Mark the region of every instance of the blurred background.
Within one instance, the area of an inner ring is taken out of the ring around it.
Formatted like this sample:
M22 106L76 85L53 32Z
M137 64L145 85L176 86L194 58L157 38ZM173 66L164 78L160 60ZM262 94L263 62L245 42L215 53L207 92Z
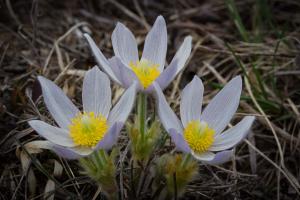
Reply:
M96 196L97 186L85 176L81 174L77 162L68 162L47 151L28 145L29 142L40 139L27 124L27 120L35 118L51 119L42 101L40 87L36 80L37 75L42 75L56 82L79 106L81 102L81 85L84 72L96 64L82 34L90 33L106 56L112 56L111 34L118 20L123 23L136 35L141 51L146 34L158 15L162 15L166 19L168 32L168 42L167 63L170 61L185 36L189 35L193 36L193 51L186 68L167 89L165 93L174 109L178 112L179 92L196 73L205 82L205 105L229 79L239 74L243 75L244 82L242 98L238 112L233 120L233 124L247 114L255 115L257 119L249 136L236 150L232 161L222 166L208 166L200 163L200 175L188 187L183 199L299 199L300 181L300 137L299 132L300 108L300 0L171 0L167 1L151 0L126 0L122 1L112 0L68 0L64 1L46 0L1 0L0 6L0 199L55 199L69 199L103 199L100 194ZM119 141L121 150L125 147L128 139L124 133ZM121 94L122 90L114 85L115 99ZM125 180L124 187L125 200L127 184Z

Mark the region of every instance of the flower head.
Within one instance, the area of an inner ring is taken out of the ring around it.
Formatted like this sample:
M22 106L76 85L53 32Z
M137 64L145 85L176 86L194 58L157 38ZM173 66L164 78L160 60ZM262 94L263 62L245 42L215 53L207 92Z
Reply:
M92 147L96 145L99 141L103 139L104 135L107 131L108 130L108 126L106 118L101 114L97 115L96 116L94 112L91 112L87 113L80 113L75 117L71 120L71 124L69 126L70 137L73 139L74 143L78 145Z
M164 70L167 48L167 32L165 20L162 16L158 16L152 28L146 37L142 56L139 60L137 43L133 34L126 26L121 23L117 24L115 29L112 34L112 43L115 56L114 56L108 60L105 57L96 45L92 38L87 33L85 36L92 51L99 65L112 79L126 88L130 86L134 81L138 81L139 85L138 89L142 91L153 91L153 83L155 82L163 89L167 86L183 68L191 52L191 37L187 36L168 67Z
M246 116L243 120L233 127L223 132L236 111L238 107L242 86L242 81L240 76L234 78L217 94L207 106L202 113L203 85L201 79L195 76L193 80L184 88L181 94L180 110L181 122L177 117L168 104L158 84L154 85L158 101L158 113L163 125L170 135L177 148L186 153L190 153L197 159L213 164L219 164L225 162L230 158L232 151L228 150L240 142L247 134L254 120L254 116Z
M38 78L42 88L42 92L46 106L59 127L56 127L39 120L33 120L29 121L30 126L40 135L48 140L51 144L53 150L61 156L72 159L91 154L94 150L101 149L109 149L116 142L118 135L134 104L136 89L136 83L126 90L116 105L111 110L111 93L110 82L107 76L96 67L86 72L83 83L82 95L83 107L83 112L79 111L63 92L60 88L55 85L52 81L40 76Z

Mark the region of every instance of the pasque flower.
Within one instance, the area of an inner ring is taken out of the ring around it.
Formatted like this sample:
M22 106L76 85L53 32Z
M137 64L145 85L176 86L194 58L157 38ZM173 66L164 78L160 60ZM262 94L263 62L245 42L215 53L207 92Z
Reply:
M51 81L41 76L37 77L40 83L45 104L54 119L59 127L56 127L39 120L33 120L29 121L30 126L41 136L48 140L51 144L55 152L61 156L67 158L72 159L91 154L94 150L101 149L109 149L116 141L119 133L132 108L134 103L137 84L135 83L126 90L116 105L111 110L111 93L110 82L107 76L96 67L94 67L86 72L83 82L82 96L83 106L83 112L80 111L68 98L60 88Z
M240 76L234 78L218 93L201 113L202 106L203 92L204 91L201 79L195 76L191 82L184 88L181 94L180 111L181 123L176 115L171 109L166 100L159 85L155 84L154 85L158 101L158 111L162 124L170 135L178 150L193 155L196 159L214 164L220 164L227 161L230 157L232 153L232 150L228 150L240 142L247 134L254 120L254 116L246 116L237 124L233 127L223 132L236 111L238 107L242 86L242 80Z
M183 68L191 52L191 43L192 39L191 36L187 36L172 60L169 66L164 70L167 48L167 32L165 20L162 16L158 16L152 28L146 37L143 51L141 59L139 59L137 43L133 34L126 26L118 22L112 34L112 43L115 56L107 60L105 57L96 45L92 38L86 33L85 37L99 66L116 82L126 88L130 86L136 79L139 84L138 89L142 91L152 91L153 87L152 86L155 81L163 90L167 86Z

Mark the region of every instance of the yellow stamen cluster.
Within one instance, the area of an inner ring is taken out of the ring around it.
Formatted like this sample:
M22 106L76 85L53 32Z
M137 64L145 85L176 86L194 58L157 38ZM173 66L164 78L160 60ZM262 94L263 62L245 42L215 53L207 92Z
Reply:
M71 124L69 126L70 135L76 145L84 146L89 147L94 147L104 136L108 129L107 119L102 115L96 116L93 111L88 113L81 113L79 114L71 120Z
M197 153L201 153L206 152L213 143L214 141L214 135L215 131L208 126L207 123L198 121L199 120L195 120L188 123L184 131L184 138L192 150L196 152Z
M138 78L141 84L144 88L145 89L149 87L152 83L160 74L160 72L158 68L159 65L151 63L151 62L145 59L143 59L134 63L135 62L130 62L129 65Z

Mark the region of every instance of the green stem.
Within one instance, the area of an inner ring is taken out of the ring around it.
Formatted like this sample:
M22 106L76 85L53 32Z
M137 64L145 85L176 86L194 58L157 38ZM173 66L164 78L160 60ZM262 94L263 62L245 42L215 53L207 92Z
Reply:
M142 138L142 142L144 140L146 129L146 120L147 104L147 95L145 93L141 92L140 91L138 98L138 113L139 125L140 133Z
M182 160L181 167L184 168L185 168L188 163L189 162L191 158L191 154L186 154L184 157L183 162Z

